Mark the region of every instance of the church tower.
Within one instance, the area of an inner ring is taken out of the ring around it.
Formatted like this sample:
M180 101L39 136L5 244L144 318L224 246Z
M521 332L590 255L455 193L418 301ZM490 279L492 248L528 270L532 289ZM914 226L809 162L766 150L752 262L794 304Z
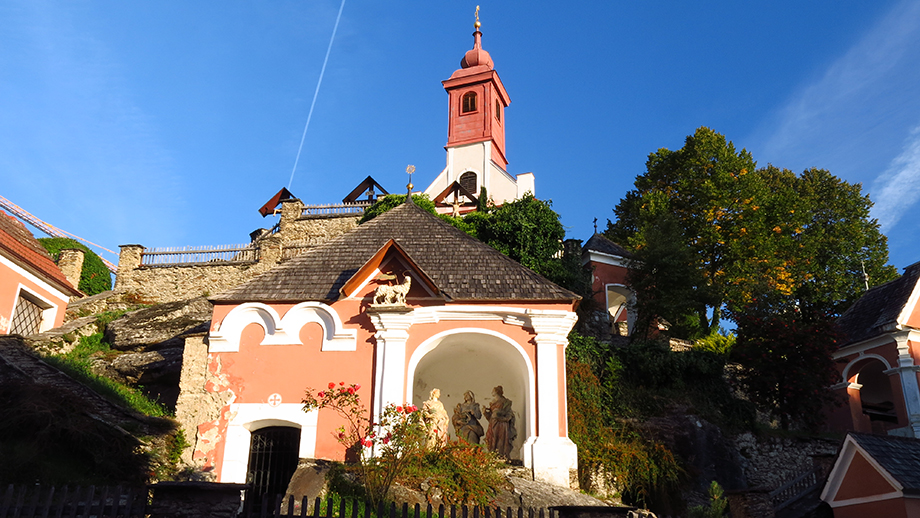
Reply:
M510 103L510 98L494 68L494 64L489 53L482 48L482 36L477 8L473 48L466 52L460 63L460 68L441 84L448 94L449 112L446 167L438 177L424 192L434 199L452 188L456 182L467 192L479 195L481 187L485 187L490 198L497 204L518 199L526 192L534 192L533 174L529 173L513 176L508 173L505 143L505 110Z

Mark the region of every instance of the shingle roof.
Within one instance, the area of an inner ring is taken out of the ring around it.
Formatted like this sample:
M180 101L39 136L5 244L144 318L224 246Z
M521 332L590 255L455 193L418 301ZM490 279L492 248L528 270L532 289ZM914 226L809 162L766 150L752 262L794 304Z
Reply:
M907 267L901 277L870 289L837 319L838 328L844 336L841 346L865 340L886 332L886 327L896 323L898 317L904 308L920 277L920 263L916 263Z
M905 493L917 494L920 490L920 439L903 437L874 435L850 432L850 436L880 465L903 486Z
M0 250L6 253L14 262L27 269L45 281L55 284L69 295L77 295L81 294L66 279L51 257L25 226L22 222L0 210Z
M324 243L248 282L213 297L214 302L241 301L332 301L338 299L340 288L391 238L405 251L437 286L446 298L453 301L576 301L579 296L555 284L413 204L404 203L347 233Z
M627 258L631 258L632 254L623 247L605 237L601 234L595 233L584 246L582 250L589 251L593 251Z

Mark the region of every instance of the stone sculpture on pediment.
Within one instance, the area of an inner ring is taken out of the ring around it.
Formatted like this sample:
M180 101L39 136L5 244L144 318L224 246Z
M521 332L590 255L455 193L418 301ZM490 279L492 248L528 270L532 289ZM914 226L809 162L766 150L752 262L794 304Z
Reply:
M384 305L385 306L406 306L406 298L411 286L411 277L406 271L403 275L403 279L402 283L391 285L383 285L376 288L373 298L373 305L378 306Z

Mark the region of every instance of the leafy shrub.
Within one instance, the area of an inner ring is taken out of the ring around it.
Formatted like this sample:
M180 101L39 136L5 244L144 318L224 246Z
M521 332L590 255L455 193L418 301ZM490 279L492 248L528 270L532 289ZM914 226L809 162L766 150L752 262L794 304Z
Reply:
M79 284L76 288L88 295L94 295L111 289L112 285L111 273L98 255L81 243L73 239L65 238L39 238L38 240L49 254L57 260L62 249L75 248L84 250L84 260Z
M707 336L697 340L693 346L693 350L706 351L719 355L724 358L728 358L736 342L736 336L732 333L724 334L720 332L713 332Z
M424 448L426 441L426 426L416 405L387 405L380 416L380 422L371 422L358 394L361 385L330 382L327 389L315 392L309 387L302 402L304 412L326 409L332 410L347 421L347 425L339 428L335 433L337 440L346 448L346 457L356 457L367 499L374 508L385 501L392 483L405 471L411 458ZM376 443L377 451L371 456L371 449Z
M569 436L579 446L579 473L580 483L583 488L592 489L592 474L601 473L605 479L613 483L625 503L651 507L666 506L673 498L683 471L673 454L662 444L646 440L623 424L609 421L609 412L605 410L603 402L606 398L605 389L587 364L571 360L567 363L568 385Z
M401 482L416 486L426 481L430 488L426 496L430 499L438 489L445 504L463 504L483 506L491 505L495 496L505 481L499 470L502 463L496 454L490 452L481 446L460 441L450 443L442 448L420 451L412 457L405 475L400 478Z

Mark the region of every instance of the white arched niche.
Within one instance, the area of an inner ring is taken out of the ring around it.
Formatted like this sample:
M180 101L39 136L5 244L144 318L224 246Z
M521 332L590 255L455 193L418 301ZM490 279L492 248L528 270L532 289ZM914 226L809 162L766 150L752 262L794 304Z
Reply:
M438 334L426 341L415 351L410 359L407 372L407 400L420 407L428 399L433 388L438 388L441 393L440 400L451 417L457 404L463 402L463 394L470 389L482 407L487 407L492 397L492 389L500 384L504 391L504 396L512 401L517 435L513 442L512 459L524 460L520 448L535 431L535 381L532 363L521 346L509 338L494 331L479 329L457 329ZM451 439L457 439L452 423L449 428ZM488 430L488 423L484 416L481 421L484 430Z

